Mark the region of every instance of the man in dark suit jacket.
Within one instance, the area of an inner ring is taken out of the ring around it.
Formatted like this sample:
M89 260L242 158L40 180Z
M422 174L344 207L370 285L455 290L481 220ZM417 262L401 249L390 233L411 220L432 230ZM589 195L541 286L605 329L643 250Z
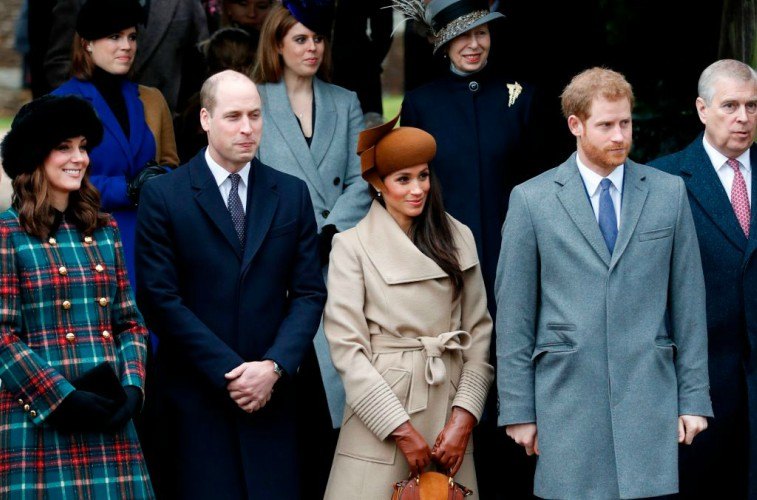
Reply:
M212 498L222 492L224 498L299 498L293 386L290 377L294 375L317 330L326 295L318 255L316 225L307 186L301 180L268 167L254 158L262 131L261 101L255 85L243 74L226 71L210 77L203 86L200 120L210 145L185 166L145 185L140 199L137 234L138 304L159 342L156 379L155 454L151 469L158 495L167 498Z
M757 212L755 208L755 184L752 173L757 163L757 147L754 142L757 125L757 74L750 66L734 60L721 60L706 68L700 77L696 107L706 130L684 150L651 162L659 169L681 176L686 185L700 245L706 288L711 394L715 418L709 430L690 447L682 449L680 462L681 496L687 498L757 498L757 256Z

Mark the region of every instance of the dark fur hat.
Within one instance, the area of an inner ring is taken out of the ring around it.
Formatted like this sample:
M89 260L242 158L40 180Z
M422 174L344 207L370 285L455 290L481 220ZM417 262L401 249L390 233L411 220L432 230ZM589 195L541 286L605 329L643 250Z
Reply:
M139 24L143 24L145 20L145 13L138 0L87 0L81 8L76 21L76 31L80 37L86 40L97 40L131 27L135 27Z
M80 135L86 137L88 151L99 144L103 135L103 127L92 106L82 98L74 96L58 96L48 95L39 98L23 106L13 120L11 128L0 145L3 167L11 179L24 172L32 172L41 165L52 150L63 141Z

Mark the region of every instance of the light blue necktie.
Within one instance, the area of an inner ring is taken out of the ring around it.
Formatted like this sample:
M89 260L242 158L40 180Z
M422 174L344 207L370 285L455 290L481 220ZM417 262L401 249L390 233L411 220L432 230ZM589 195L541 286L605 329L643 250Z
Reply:
M600 230L611 255L615 245L618 231L616 213L612 198L610 194L610 188L613 184L609 179L605 178L600 182L601 193L600 191L598 222Z

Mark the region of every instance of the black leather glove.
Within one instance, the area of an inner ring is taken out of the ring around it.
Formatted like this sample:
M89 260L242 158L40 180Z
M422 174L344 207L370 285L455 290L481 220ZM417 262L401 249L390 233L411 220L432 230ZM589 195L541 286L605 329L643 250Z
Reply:
M339 232L334 225L330 224L323 227L319 235L319 250L322 267L323 266L329 263L329 255L331 250L332 240L335 234Z
M118 408L117 404L112 400L87 391L75 390L67 396L53 412L47 417L46 422L65 432L100 432L105 430L110 420Z
M149 161L141 171L128 182L127 187L127 195L134 205L138 205L141 189L145 182L155 177L171 171L171 167L159 165L153 161Z
M142 393L140 389L134 386L125 386L124 390L127 396L126 401L115 412L107 424L107 429L114 432L120 430L133 418L139 413L142 402Z

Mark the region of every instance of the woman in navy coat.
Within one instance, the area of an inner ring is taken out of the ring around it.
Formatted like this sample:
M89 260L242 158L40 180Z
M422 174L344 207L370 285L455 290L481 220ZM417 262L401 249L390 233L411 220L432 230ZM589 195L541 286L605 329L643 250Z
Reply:
M102 210L113 214L121 230L128 274L133 283L135 273L133 252L136 221L136 204L141 184L151 176L162 174L179 163L177 155L170 112L163 96L157 89L138 85L127 78L136 54L136 26L143 20L143 11L137 0L88 0L82 7L78 15L72 51L72 78L52 93L58 95L78 95L89 101L95 109L104 126L104 136L101 144L90 153L91 165L91 181L101 194Z
M533 89L521 81L501 77L488 63L491 46L489 23L503 17L500 13L490 12L486 0L431 0L423 16L411 8L405 10L406 15L415 13L414 22L425 24L434 44L434 52L449 61L449 72L446 76L407 93L402 106L401 124L426 130L434 137L438 146L436 157L429 163L441 185L444 204L449 214L471 229L475 239L485 283L490 314L496 315L493 288L501 241L501 230L506 214L510 191L516 185L538 173L532 158L527 158L531 142L533 122ZM476 442L478 456L476 460L481 498L496 498L493 489L493 479L506 467L512 474L507 495L530 496L533 465L528 465L522 452L509 442L495 443L494 423L490 421L496 417L494 400L491 396L484 420L477 430L482 435ZM496 462L501 468L499 473L493 467ZM492 455L497 452L497 461Z

